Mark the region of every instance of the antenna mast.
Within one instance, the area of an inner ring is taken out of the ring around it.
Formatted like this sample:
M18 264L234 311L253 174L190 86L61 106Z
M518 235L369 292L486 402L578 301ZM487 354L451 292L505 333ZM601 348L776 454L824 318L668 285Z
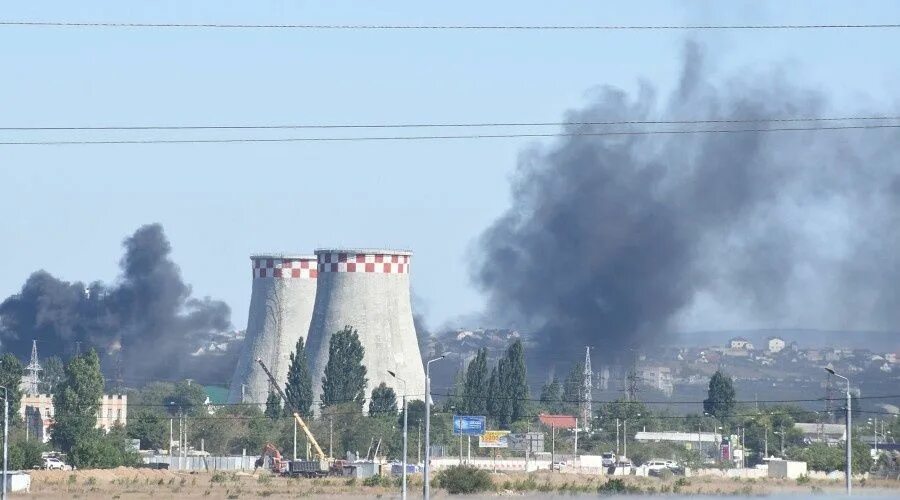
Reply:
M590 350L590 346L586 346L586 351L583 376L583 393L581 410L584 429L590 429L592 413L592 383L593 373L591 367Z
M28 394L39 394L39 387L40 379L39 372L43 370L38 359L36 340L33 340L30 362L26 367L27 375L25 391Z

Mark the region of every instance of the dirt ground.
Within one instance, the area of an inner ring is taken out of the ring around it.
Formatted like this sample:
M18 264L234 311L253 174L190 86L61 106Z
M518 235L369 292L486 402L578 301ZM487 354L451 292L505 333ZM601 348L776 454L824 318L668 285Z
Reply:
M297 497L335 499L351 496L370 498L400 498L396 486L364 486L361 482L343 478L297 479L274 477L266 473L195 473L142 469L118 468L109 470L82 470L74 472L52 471L32 471L31 499L102 499L106 500L129 499L190 498L217 499L264 498L280 499ZM669 479L627 477L625 481L633 494L740 495L840 493L844 484L835 481L747 480L712 478L690 478L679 482ZM607 477L542 472L538 473L500 473L492 475L497 492L483 496L515 496L531 498L543 498L554 495L588 494L596 497L597 489L607 481ZM870 481L855 484L855 494L900 494L900 481ZM412 476L410 480L410 498L420 498L421 476ZM448 498L449 494L439 489L433 489L434 498Z

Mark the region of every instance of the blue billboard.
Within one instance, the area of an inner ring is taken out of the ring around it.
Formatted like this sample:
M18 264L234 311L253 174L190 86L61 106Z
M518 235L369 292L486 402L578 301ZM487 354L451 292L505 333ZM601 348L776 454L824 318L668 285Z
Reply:
M484 416L474 416L454 415L453 420L453 435L480 436L484 434L486 429L486 421Z

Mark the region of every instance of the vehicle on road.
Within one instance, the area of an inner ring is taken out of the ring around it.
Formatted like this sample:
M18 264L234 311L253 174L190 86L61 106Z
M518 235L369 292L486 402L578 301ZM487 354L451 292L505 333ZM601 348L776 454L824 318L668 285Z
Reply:
M602 464L605 467L611 467L615 464L616 460L616 455L611 452L601 454Z
M652 459L646 463L647 470L652 471L658 471L665 470L669 468L665 461L660 459Z
M54 457L46 457L43 461L41 468L47 470L61 470L65 471L72 470L72 467L62 461L58 458Z

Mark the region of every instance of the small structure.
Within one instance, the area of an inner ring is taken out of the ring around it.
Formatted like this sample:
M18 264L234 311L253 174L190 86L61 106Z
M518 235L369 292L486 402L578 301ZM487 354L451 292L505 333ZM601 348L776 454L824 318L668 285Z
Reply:
M842 442L846 439L846 428L844 424L818 423L795 423L795 428L801 431L805 442L809 443L818 442L823 442L831 446L836 445Z
M807 475L807 463L805 462L781 460L770 460L768 463L768 478L789 479L798 479L799 477Z

